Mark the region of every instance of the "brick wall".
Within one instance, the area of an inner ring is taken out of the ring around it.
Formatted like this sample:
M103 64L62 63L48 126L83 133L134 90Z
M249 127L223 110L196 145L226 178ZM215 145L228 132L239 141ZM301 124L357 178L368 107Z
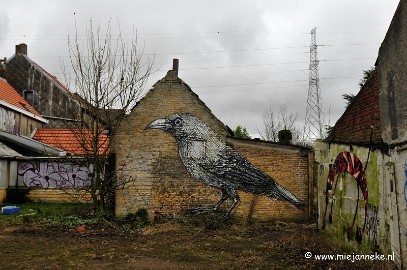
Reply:
M310 152L307 148L280 145L272 143L229 138L227 140L228 144L240 153L255 166L273 178L273 179L306 203L310 205L310 199L308 194L310 193L310 170L309 166ZM265 220L272 218L295 219L301 219L307 217L308 211L299 210L286 201L276 201L265 196L257 196L243 193L241 196L242 202L240 206L236 212L246 218L251 212L254 218Z
M157 130L143 130L153 120L178 112L190 112L201 119L222 138L226 138L227 128L218 120L198 97L172 70L165 77L154 85L150 91L124 120L113 143L113 147L116 154L117 178L121 181L129 182L123 190L119 190L116 195L116 215L124 215L128 213L135 212L142 207L147 207L150 213L163 214L169 214L178 212L183 209L215 201L219 195L214 193L214 189L208 187L191 178L178 156L176 141L169 135Z
M1 187L0 190L0 203L3 203L4 202L6 198L7 188L5 188Z
M335 125L334 130L328 139L330 141L360 143L369 143L370 141L371 126L373 125L373 143L381 143L381 128L380 117L379 98L378 75L377 69L376 69L357 95L352 103L348 107Z
M147 125L155 119L179 112L189 112L204 121L222 140L226 141L227 129L211 112L192 90L183 81L179 79L174 71L169 71L165 77L154 85L153 89L148 93L125 119L115 138L114 147L118 180L126 183L125 187L116 193L116 214L120 216L137 211L141 207L147 208L151 217L163 215L168 216L175 215L186 209L199 206L211 206L219 200L221 194L219 190L202 184L190 176L179 158L176 142L170 135L158 130L143 130ZM306 201L308 189L307 164L297 150L273 150L271 146L264 146L260 152L258 148L251 149L248 145L232 140L242 152L247 152L249 158L268 172L273 171L277 180L298 196ZM238 215L247 216L250 210L250 205L254 203L256 212L254 215L264 219L278 217L298 217L302 212L284 203L279 203L264 197L254 198L249 194L240 193L242 201L236 212ZM277 156L273 162L269 161L269 155ZM290 163L290 167L283 165ZM277 158L280 152L282 157Z
M29 199L35 202L82 202L87 203L91 202L91 198L88 192L71 189L61 190L63 189L49 189L35 188L30 190L27 196Z

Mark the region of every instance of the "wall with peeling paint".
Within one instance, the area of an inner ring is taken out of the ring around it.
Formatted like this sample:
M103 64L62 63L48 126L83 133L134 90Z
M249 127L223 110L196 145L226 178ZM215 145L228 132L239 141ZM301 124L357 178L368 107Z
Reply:
M358 199L358 187L355 179L350 173L341 172L336 179L336 190L335 194L329 194L329 203L328 212L333 202L332 218L331 222L327 222L326 230L342 239L351 241L355 240L356 229L364 226L364 217L365 213L362 193L360 191ZM331 145L321 142L317 142L315 146L315 161L318 167L317 175L318 183L319 222L321 228L326 204L325 192L327 189L327 180L329 172L332 167L336 157L343 151L349 151L358 157L365 168L366 166L366 161L369 154L369 149L362 147L352 147L352 150L348 145L332 144ZM366 173L368 195L368 213L379 207L380 199L380 195L379 180L382 174L381 168L376 164L381 163L381 156L379 152L371 151ZM358 204L356 223L352 231L348 232L348 228L351 226L355 213L356 204ZM363 237L363 242L366 242L366 237ZM375 232L369 232L372 236ZM367 219L370 219L369 214Z
M381 196L382 201L384 234L387 238L385 243L388 245L391 250L395 252L397 259L397 254L399 254L399 258L404 258L399 263L402 269L407 269L407 207L405 199L406 195L405 190L406 179L405 166L407 159L407 144L395 147L388 152L388 155L384 155L383 168L385 174L383 178L383 196Z
M380 106L381 117L385 117L386 121L382 121L382 135L385 142L390 143L398 143L407 141L407 111L405 108L405 101L407 97L407 55L406 51L407 45L407 14L407 1L403 0L400 2L384 40L381 45L377 62L379 70Z
M395 263L402 269L407 269L407 112L405 104L407 97L407 34L407 0L401 0L380 48L375 70L349 107L335 125L332 133L325 142L316 142L315 155L318 171L316 176L318 183L319 224L322 228L324 220L328 220L325 231L347 241L355 239L354 230L349 230L355 216L354 211L357 202L359 202L356 214L356 227L360 228L364 210L362 201L357 199L358 189L353 177L348 174L339 174L337 192L325 195L325 191L330 189L327 179L329 170L334 166L334 161L338 154L344 151L349 151L358 156L366 167L366 177L368 194L366 216L361 244L370 249L377 249L384 254L395 253ZM324 218L326 202L333 205L332 214L329 208L329 216ZM369 149L371 149L370 156L368 160Z

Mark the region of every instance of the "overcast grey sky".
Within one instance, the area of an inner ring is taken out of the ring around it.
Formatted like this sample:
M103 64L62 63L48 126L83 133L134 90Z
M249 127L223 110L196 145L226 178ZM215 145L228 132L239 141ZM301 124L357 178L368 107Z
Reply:
M343 94L357 94L362 71L374 66L380 45L383 40L399 1L395 0L288 0L284 1L266 0L171 0L119 0L111 1L89 0L30 0L0 0L0 57L12 57L16 44L24 43L28 44L28 56L48 71L62 80L61 58L68 66L67 36L73 34L75 17L80 32L88 26L90 19L104 27L111 17L115 26L119 20L122 34L129 37L137 29L139 43L145 45L145 56L155 56L155 67L159 70L151 77L150 86L165 75L172 66L172 58L180 59L179 75L206 104L221 121L233 129L239 124L247 128L252 135L256 136L258 128L262 128L262 112L270 105L278 110L278 104L285 104L289 112L298 113L298 124L304 123L308 84L309 48L312 28L317 27L318 54L320 62L319 69L323 108L326 124L333 125L344 111L345 103L342 98Z

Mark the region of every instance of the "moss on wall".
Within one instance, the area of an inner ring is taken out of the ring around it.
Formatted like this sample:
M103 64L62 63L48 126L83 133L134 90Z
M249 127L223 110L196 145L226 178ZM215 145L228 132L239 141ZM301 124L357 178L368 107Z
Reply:
M371 152L369 162L367 167L366 176L366 180L367 178L369 196L368 200L369 204L375 206L375 207L379 207L380 197L379 185L380 173L380 168L378 164L378 158L377 153L373 152Z
M329 234L346 241L350 240L355 242L357 228L363 229L365 218L364 200L361 192L354 177L348 173L344 172L336 176L337 181L332 188L333 193L336 185L336 192L328 196L329 202L325 216L326 226L326 230ZM315 158L319 165L318 182L318 191L319 211L320 215L319 219L319 223L322 227L326 205L325 200L325 194L329 170L332 166L338 154L344 151L350 151L357 155L365 168L367 158L369 157L366 173L367 186L368 190L368 212L370 208L378 209L380 201L380 183L381 175L380 158L377 152L371 151L368 148L335 144L330 145L319 142L315 148ZM363 245L372 246L372 241L367 236L367 228L363 238ZM352 229L352 225L355 214L356 207L357 207L355 224ZM333 206L332 217L330 218L331 203L333 202Z

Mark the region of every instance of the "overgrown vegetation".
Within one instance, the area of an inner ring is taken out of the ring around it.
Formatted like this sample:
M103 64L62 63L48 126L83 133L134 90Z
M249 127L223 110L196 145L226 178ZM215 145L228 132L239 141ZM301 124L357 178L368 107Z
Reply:
M375 69L375 67L370 67L369 69L365 70L363 70L363 75L358 84L359 86L359 90L362 89L362 88L366 82L370 77L373 73ZM357 95L351 94L343 94L342 97L345 101L346 103L346 107L347 107L355 100L356 96Z
M54 229L77 229L86 230L89 228L108 228L113 230L118 229L131 232L139 231L149 224L148 213L146 209L140 209L135 214L131 214L121 219L111 217L95 212L92 204L76 203L33 203L16 204L21 210L18 214L6 215L0 214L0 224L7 226L24 225L28 225ZM7 206L3 204L0 207Z

